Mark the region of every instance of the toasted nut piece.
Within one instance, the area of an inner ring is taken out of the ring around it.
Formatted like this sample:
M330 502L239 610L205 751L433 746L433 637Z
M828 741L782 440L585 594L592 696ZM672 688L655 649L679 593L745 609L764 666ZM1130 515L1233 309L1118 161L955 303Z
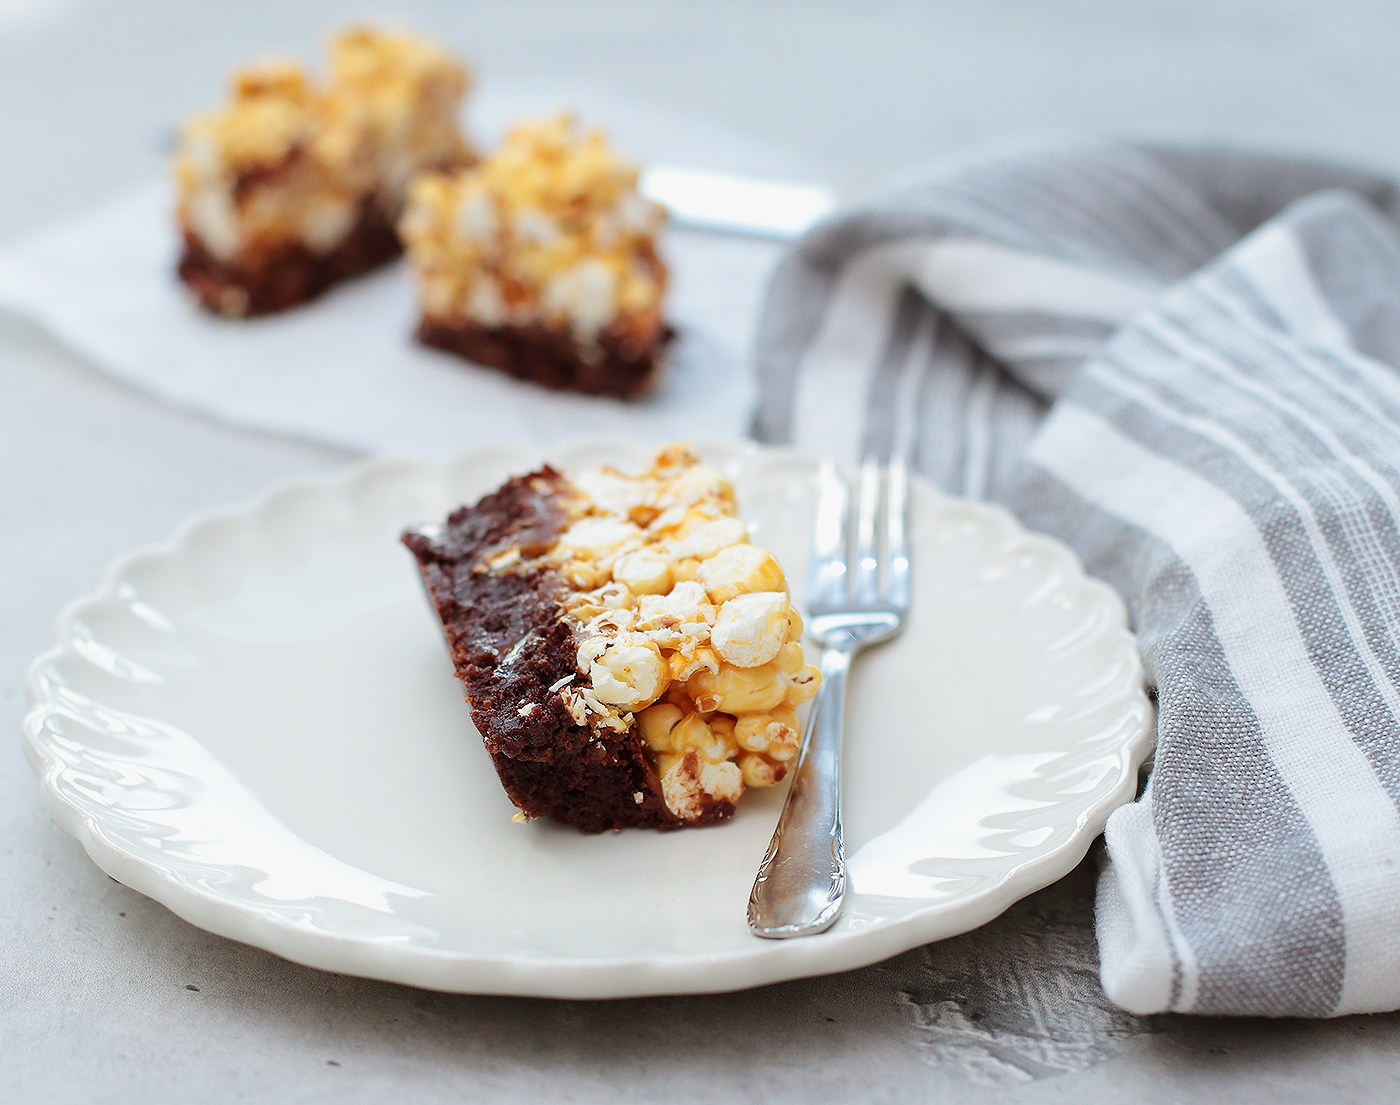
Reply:
M752 668L774 659L785 642L789 627L790 608L786 595L781 592L758 592L735 596L721 605L711 633L713 646L723 660L737 667Z
M773 591L782 592L786 590L785 577L775 558L765 549L754 545L744 544L730 546L717 552L714 556L702 562L698 571L698 579L703 583L713 602L720 604L742 593Z
M768 711L782 703L790 691L788 683L770 663L751 668L742 669L723 664L718 673L698 672L687 681L687 689L700 710L719 710L735 715Z
M675 752L675 746L672 737L672 731L684 716L684 711L677 706L666 702L658 702L638 713L636 719L639 733L650 749L658 753Z

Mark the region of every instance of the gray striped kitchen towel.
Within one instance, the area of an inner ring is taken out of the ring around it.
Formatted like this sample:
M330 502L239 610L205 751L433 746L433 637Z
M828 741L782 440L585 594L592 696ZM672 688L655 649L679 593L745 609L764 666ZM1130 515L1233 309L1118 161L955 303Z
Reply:
M1158 698L1158 753L1144 796L1111 815L1097 913L1102 978L1108 997L1132 1012L1326 1016L1400 1008L1400 261L1396 184L1381 176L1328 163L1220 148L1097 142L1058 142L1008 147L925 171L820 225L799 241L776 273L759 331L757 437L844 456L900 451L947 491L1004 501L1030 526L1062 538L1125 597Z

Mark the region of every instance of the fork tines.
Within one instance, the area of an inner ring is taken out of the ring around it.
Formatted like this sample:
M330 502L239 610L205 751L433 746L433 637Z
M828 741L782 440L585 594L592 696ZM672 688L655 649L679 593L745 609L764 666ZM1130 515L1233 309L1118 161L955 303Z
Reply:
M909 599L909 563L905 520L908 489L904 460L895 457L887 466L870 456L862 462L855 513L854 544L851 548L850 492L847 481L830 460L821 461L808 604L814 612L826 606L851 603L907 606Z

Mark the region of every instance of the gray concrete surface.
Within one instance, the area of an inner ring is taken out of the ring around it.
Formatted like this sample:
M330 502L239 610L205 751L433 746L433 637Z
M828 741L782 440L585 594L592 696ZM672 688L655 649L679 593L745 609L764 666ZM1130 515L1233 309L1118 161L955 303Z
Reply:
M1394 1100L1400 1066L1400 1015L1322 1023L1133 1018L1109 1008L1097 986L1091 909L1092 861L980 931L857 972L717 996L586 1003L452 996L319 973L201 932L102 874L41 807L34 777L11 738L0 746L0 1096L18 1101L694 1101L1237 1102ZM1162 0L975 0L672 4L622 0L525 0L514 4L386 3L376 9L454 41L496 87L657 107L657 118L687 118L684 135L637 131L640 156L707 156L732 169L817 177L851 188L913 161L1029 129L1212 136L1317 150L1399 168L1400 6L1383 0ZM189 511L248 496L274 477L336 467L350 458L327 449L235 431L168 409L114 383L25 321L0 316L0 730L16 734L24 709L23 673L65 601L94 586L106 564L133 545L162 538ZM0 242L159 172L172 118L216 97L226 69L269 47L306 52L353 8L323 0L294 5L0 0Z

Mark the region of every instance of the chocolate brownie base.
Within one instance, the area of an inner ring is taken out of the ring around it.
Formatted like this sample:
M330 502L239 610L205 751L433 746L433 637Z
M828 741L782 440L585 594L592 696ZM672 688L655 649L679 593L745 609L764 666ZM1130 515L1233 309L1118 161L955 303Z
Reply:
M216 259L196 236L186 231L184 251L178 266L179 277L194 291L206 309L231 317L247 317L277 312L313 299L335 284L391 261L403 251L391 219L376 205L366 203L351 234L332 251L319 255L298 244L269 252L249 262L224 262Z
M510 481L474 505L451 514L441 532L406 531L402 539L417 558L424 584L443 624L454 667L463 684L471 714L510 799L529 816L551 818L591 832L628 827L672 828L683 824L666 808L655 772L634 726L621 734L577 724L558 695L560 685L577 685L585 678L576 671L577 642L570 624L562 619L558 598L568 589L559 571L535 559L550 548L565 525L563 503L571 493L567 480L549 466ZM521 560L508 568L486 570L492 556L519 547ZM693 824L722 820L733 813L733 803L717 803Z
M418 341L551 389L635 399L649 389L655 378L662 355L674 332L665 327L655 340L643 347L608 330L600 336L597 349L586 349L570 336L537 324L518 327L488 327L467 322L445 322L423 317L416 334Z

